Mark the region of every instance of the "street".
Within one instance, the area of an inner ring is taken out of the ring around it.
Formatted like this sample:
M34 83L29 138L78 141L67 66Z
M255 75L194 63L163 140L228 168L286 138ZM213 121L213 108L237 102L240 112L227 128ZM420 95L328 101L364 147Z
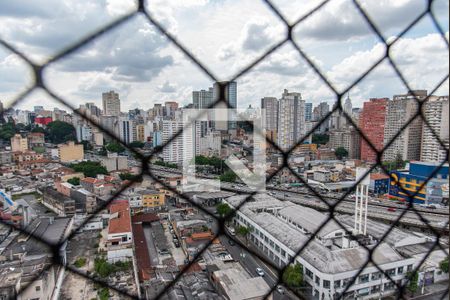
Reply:
M223 235L219 237L221 242L232 256L234 260L240 262L243 267L253 276L255 277L259 276L256 271L256 268L260 268L264 270L265 275L264 278L268 285L272 288L275 286L278 280L276 271L260 260L259 258L255 257L245 250L241 248L238 244L230 245L229 238ZM276 289L272 295L274 300L289 299L298 299L297 297L285 289L285 294L280 294Z

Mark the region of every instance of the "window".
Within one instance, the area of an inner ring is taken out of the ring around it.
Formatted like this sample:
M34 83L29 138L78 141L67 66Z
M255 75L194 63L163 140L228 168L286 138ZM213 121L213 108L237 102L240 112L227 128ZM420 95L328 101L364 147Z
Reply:
M365 283L369 281L369 274L363 274L365 275L360 275L359 278L359 283Z
M407 268L407 272L408 272L412 271L413 265L411 264L412 265L408 265Z
M385 283L384 286L384 290L392 290L394 288L395 284L392 282L387 282L389 283Z
M36 286L35 289L36 291L40 291L41 289L41 287L40 286Z
M319 285L320 287L320 278L317 276L315 276L315 281L316 285Z
M281 249L281 254L284 258L286 254L285 250Z
M335 288L340 288L341 284L341 280L336 280L338 281L334 281L334 288L337 289Z
M352 279L353 278L348 278L344 279L342 283L342 287L346 287L350 282Z
M312 279L313 278L313 274L309 269L305 268L305 275L310 278Z
M397 270L397 274L403 274L403 268L404 270L403 265L401 268L400 266Z
M374 285L376 286L372 286L371 289L371 293L378 293L381 289L381 285Z
M323 287L329 289L330 287L330 281L328 280L323 280Z
M382 278L382 273L380 272L374 272L376 273L372 273L371 278L371 280L377 280Z
M395 274L395 267L394 269L390 269L386 270L386 274L390 276L394 276Z

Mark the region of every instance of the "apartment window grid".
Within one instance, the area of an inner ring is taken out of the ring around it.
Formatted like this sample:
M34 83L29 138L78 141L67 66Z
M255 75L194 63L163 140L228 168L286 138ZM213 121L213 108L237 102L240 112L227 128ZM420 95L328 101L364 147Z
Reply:
M110 137L129 149L142 163L140 177L147 175L164 186L178 196L217 220L221 228L217 235L226 235L252 254L258 257L278 270L278 283L282 283L281 278L287 264L280 268L256 252L250 249L225 231L225 222L233 218L236 212L246 201L242 202L232 213L219 219L170 186L159 180L149 167L148 162L171 142L182 133L183 129L179 130L170 140L166 141L149 156L145 156L124 144L120 140L112 131L102 126L83 112L77 111L76 108L49 88L42 75L44 70L50 65L77 51L85 45L125 23L137 15L141 15L206 74L213 82L219 82L219 95L209 107L214 107L221 102L230 107L224 96L228 87L228 83L236 80L251 70L268 56L285 44L291 44L308 64L322 80L336 95L336 106L328 113L300 140L295 142L291 148L284 151L267 138L267 142L283 154L283 165L267 179L267 183L284 168L289 169L306 187L328 207L329 213L328 219L310 235L309 240L300 247L295 256L288 256L291 264L323 227L332 220L338 224L347 234L351 234L334 216L334 209L350 191L334 204L330 204L300 177L287 163L289 156L295 147L303 142L312 132L318 128L336 111L341 111L346 119L352 124L360 136L376 154L376 163L368 172L379 166L385 174L389 174L382 164L383 151L389 147L405 128L416 118L421 118L429 129L430 124L421 109L405 124L382 150L378 150L364 134L343 109L342 102L347 92L362 80L383 61L387 61L394 69L398 77L409 91L413 90L391 57L389 49L414 26L423 19L429 18L448 47L448 42L443 31L432 10L434 1L429 0L427 8L422 12L394 39L387 41L376 24L371 20L371 16L363 9L357 0L353 0L352 3L377 37L385 44L387 50L384 56L366 70L347 88L343 91L338 91L330 82L325 74L321 72L314 62L303 50L301 42L295 41L292 37L292 32L296 26L320 10L329 0L322 1L314 8L295 22L289 23L276 5L269 0L262 0L274 14L285 24L287 31L285 38L241 70L227 82L220 81L205 64L168 32L161 23L154 18L153 13L147 9L143 0L138 0L136 10L96 30L58 53L43 64L37 64L17 49L8 41L0 38L0 44L26 62L32 69L34 73L34 83L12 101L11 107L16 105L35 90L40 89L59 102L72 109L75 113L95 127L101 130ZM439 243L441 233L437 231L427 223L421 213L412 206L413 194L410 199L408 208L403 211L375 247L369 249L362 245L368 252L368 259L355 276L343 281L344 291L338 296L343 297L348 291L365 268L370 264L376 267L385 277L384 285L385 290L396 289L396 295L401 298L409 281L410 277L402 283L392 279L392 273L384 270L375 263L372 258L374 251L407 212L414 213L436 237L435 246L439 247L444 251ZM72 266L68 265L59 254L59 249L75 236L76 230L67 236L65 240L58 244L53 244L29 232L22 231L38 241L48 244L53 250L54 255L53 264L65 267L66 271L75 273L80 276L106 287L124 297L135 299L139 297L88 274L81 272ZM209 242L194 258L190 263L186 265L170 284L166 285L157 295L156 299L163 297L166 291L172 287L175 283L210 244ZM124 186L78 227L82 227L97 214L140 178L138 177ZM428 130L445 151L445 158L440 165L443 165L448 159L448 143L443 142L434 130ZM412 273L418 270L431 252L431 249L417 266L407 269ZM436 86L430 95L443 84L448 78L448 73ZM415 97L420 109L429 97L420 100ZM34 283L32 279L19 293ZM277 285L274 285L267 294L266 298L271 294ZM255 192L247 195L246 200L251 199ZM421 185L425 186L434 174ZM297 290L290 290L302 298ZM447 289L442 298L449 294ZM51 266L47 266L42 272L46 271ZM306 276L310 272L306 268ZM39 275L33 279L38 280Z

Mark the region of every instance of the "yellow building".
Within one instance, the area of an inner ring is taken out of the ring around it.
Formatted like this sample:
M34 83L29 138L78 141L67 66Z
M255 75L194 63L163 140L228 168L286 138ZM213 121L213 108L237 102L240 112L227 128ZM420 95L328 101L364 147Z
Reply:
M145 142L146 141L145 132L145 125L141 124L137 125L136 126L136 130L137 140L141 142Z
M142 206L145 208L158 208L165 205L165 194L158 191L152 190L145 190L137 192L141 195L142 199Z
M26 137L22 137L20 134L16 134L12 137L11 138L11 148L13 152L26 152L28 149L28 140Z
M82 160L84 159L84 154L83 145L81 144L76 144L72 141L70 141L65 144L62 144L58 145L58 155L61 162L69 162L73 161Z

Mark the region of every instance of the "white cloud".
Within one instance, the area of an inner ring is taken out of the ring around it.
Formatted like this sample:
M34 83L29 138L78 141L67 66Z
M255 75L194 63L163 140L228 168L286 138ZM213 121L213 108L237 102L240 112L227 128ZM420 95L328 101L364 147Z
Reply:
M212 81L188 59L150 26L131 22L84 48L45 73L50 85L73 103L79 104L85 101L100 101L102 90L116 89L120 94L125 110L138 103L143 108L149 108L156 102L172 100L185 104L191 101L192 90L209 87ZM225 80L261 55L284 37L285 32L282 24L263 2L246 0L209 1L205 0L159 0L147 2L150 13L221 79ZM41 61L88 33L132 9L135 1L104 0L87 3L70 0L64 1L45 0L44 2L24 4L22 0L0 3L0 36L33 57ZM295 30L295 38L309 56L338 88L343 89L363 72L383 54L383 48L348 1L337 0L331 2ZM298 90L309 102L332 101L335 97L292 47L285 46L268 57L246 76L238 79L240 106L258 106L261 96L279 96L284 88ZM431 89L445 68L448 72L448 53L442 54L437 47L439 36L430 34L434 30L430 24L419 24L414 34L401 39L392 52L413 88ZM361 1L363 6L388 37L397 35L406 24L419 13L423 4L419 1ZM351 90L357 104L372 96L391 96L406 89L395 77L388 65L383 64L360 85ZM0 55L0 74L11 74L0 85L0 98L7 100L17 93L27 72L14 75L14 64L6 59L7 55ZM320 2L273 1L290 20L294 20ZM448 16L436 10L444 29L448 30ZM439 2L439 7L449 6Z

